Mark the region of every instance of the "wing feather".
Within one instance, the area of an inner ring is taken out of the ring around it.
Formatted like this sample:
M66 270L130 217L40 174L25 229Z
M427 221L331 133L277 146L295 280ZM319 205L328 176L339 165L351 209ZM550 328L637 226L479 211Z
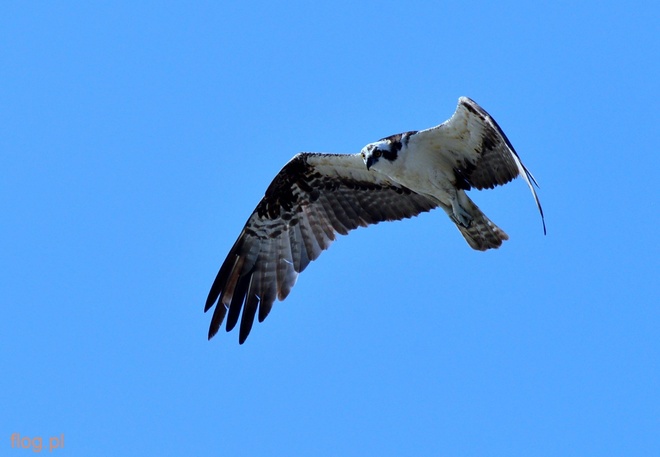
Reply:
M276 255L277 263L277 295L279 300L284 300L289 293L297 277L297 274L294 268L294 263L292 262L293 256L289 237L283 237L278 238L278 247ZM264 321L265 315L261 316L259 321Z
M335 199L330 199L324 194L319 197L320 204L322 205L326 215L332 215L329 221L331 224L334 231L342 235L348 234L349 228L345 225L349 222L346 213L340 203Z
M302 212L299 216L299 225L301 232L303 245L306 250L310 260L316 260L321 253L323 249L321 246L318 238L323 236L320 234L315 233L315 228L307 215Z
M352 229L359 227L357 226L366 227L376 221L366 212L359 202L357 194L353 191L352 187L348 187L348 188L338 191L336 197L337 202L342 205L347 216L347 228ZM343 194L347 192L351 197L348 198Z
M319 246L323 250L327 249L335 238L332 224L321 202L318 202L314 207L306 206L304 209L304 214L308 219L314 236L315 236Z
M306 249L305 245L301 242L302 238L302 234L300 225L296 220L296 224L289 227L289 241L291 248L293 266L295 271L300 272L304 270L311 260Z
M296 156L278 173L247 222L220 269L207 298L205 312L216 305L209 329L209 339L216 334L225 317L227 331L233 329L240 319L239 342L243 343L249 334L258 311L259 321L263 321L270 311L275 300L286 298L300 273L334 241L337 234L346 234L355 228L384 221L408 218L437 207L437 203L428 197L416 193L405 187L395 184L376 172L367 170L360 155L313 154L305 153Z
M248 289L242 314L239 332L239 341L244 341L251 329L253 324L255 315L259 306L259 296L253 291L260 288L261 284L260 283L261 279L259 275L252 275L250 278L250 285Z
M229 331L233 329L237 323L240 315L240 310L253 275L245 274L247 275L240 276L235 280L236 286L232 293L230 302L228 304L228 313L226 325L227 331Z

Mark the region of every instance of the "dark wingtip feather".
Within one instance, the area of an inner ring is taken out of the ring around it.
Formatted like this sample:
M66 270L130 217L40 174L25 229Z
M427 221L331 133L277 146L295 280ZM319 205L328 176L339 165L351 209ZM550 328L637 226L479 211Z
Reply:
M524 173L524 178L527 182L529 187L531 190L539 212L541 217L543 226L544 236L547 235L547 231L546 226L543 209L537 194L534 188L535 185L537 189L540 188L537 181L532 174L518 158L518 162L521 166Z
M209 328L208 337L209 341L217 333L224 319L227 309L225 305L221 303L219 303L214 311Z
M220 272L219 272L210 290L206 300L204 311L205 312L212 308L215 303L218 299L222 288L220 278Z
M243 309L240 326L239 333L239 344L243 344L243 343L247 338L252 328L252 327L259 302L259 297L255 294L251 294L246 300Z
M259 305L258 316L258 320L260 323L263 322L270 312L272 308L272 303L268 304L263 301L261 301Z

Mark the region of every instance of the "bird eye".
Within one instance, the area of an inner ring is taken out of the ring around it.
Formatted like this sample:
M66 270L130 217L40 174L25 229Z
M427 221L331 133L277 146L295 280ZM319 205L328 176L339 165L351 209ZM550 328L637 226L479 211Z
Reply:
M379 149L376 149L374 152L374 156L377 158L381 157L382 153Z

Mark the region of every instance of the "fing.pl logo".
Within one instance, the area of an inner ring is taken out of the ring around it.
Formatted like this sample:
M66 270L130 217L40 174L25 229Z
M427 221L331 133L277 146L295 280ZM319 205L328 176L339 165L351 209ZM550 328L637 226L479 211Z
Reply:
M18 433L13 433L11 436L11 445L12 449L32 449L33 452L41 452L44 448L44 440L41 436L32 437L22 436ZM48 449L50 453L55 449L60 449L64 448L64 433L59 436L51 436L48 440Z

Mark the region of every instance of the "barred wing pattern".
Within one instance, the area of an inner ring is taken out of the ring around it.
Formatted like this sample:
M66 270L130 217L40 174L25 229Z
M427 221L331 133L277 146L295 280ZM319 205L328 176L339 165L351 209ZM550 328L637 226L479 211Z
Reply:
M391 182L381 175L368 171L360 155L302 153L297 155L283 167L268 188L264 196L250 217L219 271L208 295L205 312L215 306L209 330L209 339L215 335L226 316L226 328L228 332L236 326L242 311L238 343L243 343L249 334L256 315L261 323L268 315L276 298L282 300L288 295L300 272L336 239L336 233L343 234L361 226L412 217L436 207L437 203L429 197L418 194L407 188Z

